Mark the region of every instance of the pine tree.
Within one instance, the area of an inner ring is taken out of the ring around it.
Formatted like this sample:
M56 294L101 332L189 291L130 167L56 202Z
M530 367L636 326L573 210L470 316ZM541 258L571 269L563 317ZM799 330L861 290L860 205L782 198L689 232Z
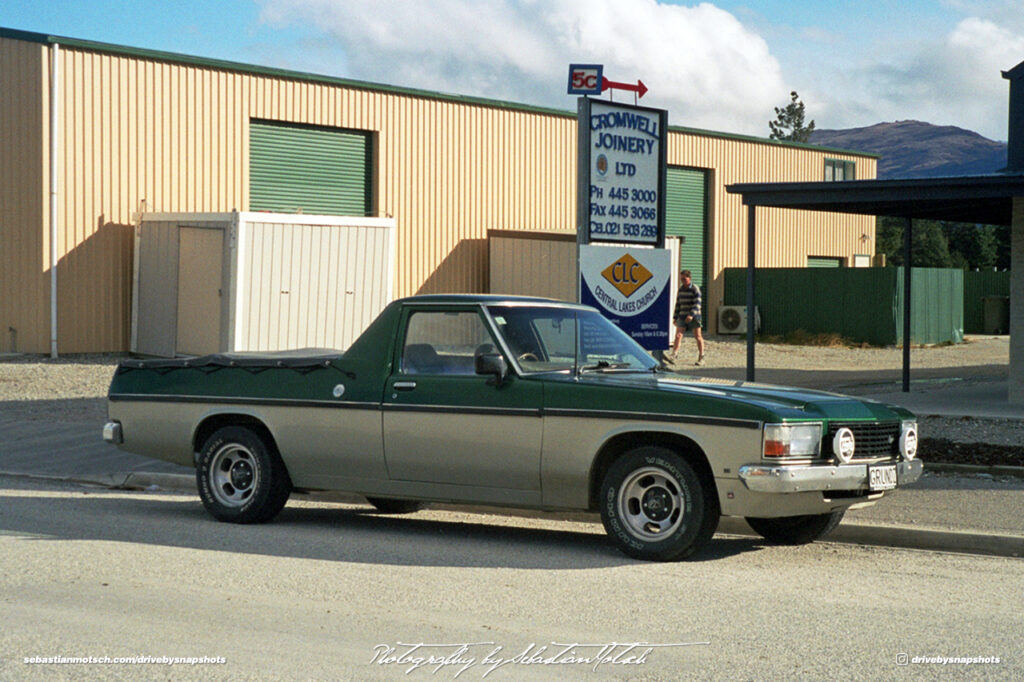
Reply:
M807 125L804 124L805 116L805 106L803 102L799 101L799 97L796 91L790 92L791 102L783 108L775 107L776 120L769 122L770 134L770 139L787 140L805 143L809 142L810 136L815 128L815 123L812 119Z

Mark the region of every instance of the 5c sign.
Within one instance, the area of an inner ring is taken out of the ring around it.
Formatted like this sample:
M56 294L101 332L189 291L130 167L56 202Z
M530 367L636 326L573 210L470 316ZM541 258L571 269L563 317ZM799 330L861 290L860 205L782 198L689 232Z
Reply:
M569 68L568 89L568 94L585 95L599 95L602 91L603 65L587 64L570 64Z

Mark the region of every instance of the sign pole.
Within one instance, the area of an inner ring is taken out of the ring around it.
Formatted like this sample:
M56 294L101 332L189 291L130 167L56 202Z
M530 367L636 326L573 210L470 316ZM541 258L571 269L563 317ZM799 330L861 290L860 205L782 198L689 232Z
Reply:
M590 135L589 126L591 101L586 95L577 99L578 126L577 145L578 154L577 167L577 228L576 251L576 301L580 302L582 298L582 284L580 260L581 246L589 244L590 228Z

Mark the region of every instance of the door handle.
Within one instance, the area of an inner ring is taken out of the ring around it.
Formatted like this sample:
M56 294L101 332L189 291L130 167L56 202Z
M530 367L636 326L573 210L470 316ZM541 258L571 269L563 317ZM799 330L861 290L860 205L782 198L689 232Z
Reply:
M393 389L396 390L409 391L415 389L416 385L416 381L396 381L393 385Z

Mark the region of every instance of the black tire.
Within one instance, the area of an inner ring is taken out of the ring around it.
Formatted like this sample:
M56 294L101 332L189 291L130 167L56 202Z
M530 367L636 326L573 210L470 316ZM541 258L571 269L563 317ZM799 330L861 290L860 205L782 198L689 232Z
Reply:
M817 515L809 515L774 518L765 518L747 517L746 520L752 529L772 544L785 545L795 545L808 544L825 536L837 527L845 514L845 509L833 512Z
M423 507L419 501L372 497L368 497L367 500L378 512L385 514L405 514L417 512Z
M630 450L615 460L605 475L600 491L600 511L606 531L622 552L640 560L671 561L683 559L693 554L709 542L719 522L720 509L714 485L705 485L692 465L675 451L663 447L645 446Z
M238 426L227 426L219 429L208 438L201 449L196 474L198 491L203 504L209 513L220 521L239 523L261 523L271 520L285 505L290 495L292 487L287 471L274 445L250 429Z

